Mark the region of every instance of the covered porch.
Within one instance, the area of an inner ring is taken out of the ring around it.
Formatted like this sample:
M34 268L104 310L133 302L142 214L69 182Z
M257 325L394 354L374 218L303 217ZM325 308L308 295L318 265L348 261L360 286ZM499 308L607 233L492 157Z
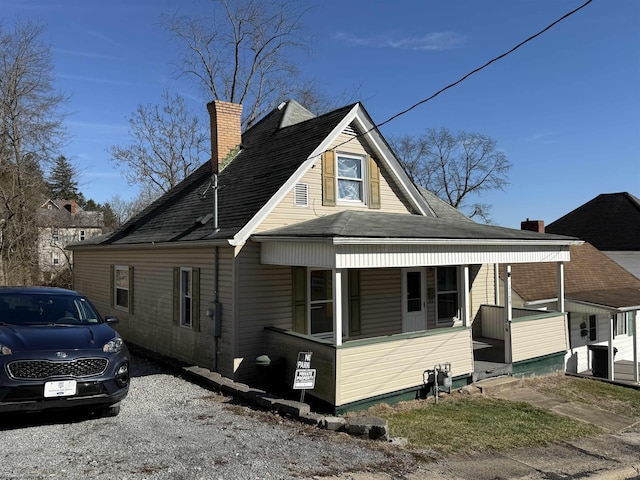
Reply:
M557 274L562 286L563 262L569 261L569 247L575 240L567 238L458 221L454 222L412 215L354 212L344 212L254 235L251 239L260 243L261 265L291 266L294 311L291 328L266 328L267 353L286 357L286 377L291 380L297 352L313 351L312 367L317 369L316 386L311 393L337 409L394 394L414 395L423 385L424 372L439 364L450 363L454 380L465 384L473 380L474 366L473 323L486 316L495 317L493 338L504 342L504 359L506 364L520 363L548 355L565 354L567 342L564 314L534 311L526 314L522 320L512 307L510 281L506 282L501 294L498 268L504 268L508 279L511 263L554 262L558 265ZM505 307L495 306L504 294ZM549 329L553 330L554 341L548 342Z

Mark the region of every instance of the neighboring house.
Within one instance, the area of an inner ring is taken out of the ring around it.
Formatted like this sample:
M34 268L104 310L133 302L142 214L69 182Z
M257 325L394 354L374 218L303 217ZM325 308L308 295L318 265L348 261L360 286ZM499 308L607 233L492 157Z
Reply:
M564 284L565 310L569 316L568 326L570 343L566 359L566 370L573 373L580 373L591 369L593 355L589 351L589 346L594 345L608 346L611 353L616 349L615 361L625 360L635 365L634 378L638 382L638 355L637 338L639 331L636 319L640 317L640 280L589 243L570 246L571 259L565 266ZM557 309L557 284L552 265L537 263L523 263L512 266L513 306L544 309ZM544 232L542 221L526 221L521 227ZM614 369L609 365L607 369L610 379L614 378Z
M424 371L449 362L454 385L469 384L474 376L473 322L496 322L505 334L503 358L517 374L562 369L569 345L565 334L566 314L554 311L522 310L513 321L511 305L497 306L498 270L522 262L548 262L562 279L563 264L570 259L569 247L579 242L575 238L476 224L426 191L424 195L413 185L360 102L316 117L294 101L285 102L241 135L241 106L218 101L208 104L211 120L212 160L113 233L74 245L74 288L89 296L103 313L120 317L119 330L127 341L176 359L210 368L235 381L256 383L256 358L266 353L284 370L271 372L291 387L299 352L312 352L311 368L317 369L315 388L306 394L336 413L385 399L414 398L424 387Z
M546 231L550 233L568 235L579 238L590 243L640 279L640 199L627 192L618 193L601 194L555 221L547 226Z
M37 215L38 229L38 242L39 268L42 281L48 282L64 271L72 269L73 263L72 252L66 248L71 243L85 240L103 233L103 216L102 212L84 210L73 200L59 200L49 199L41 205Z

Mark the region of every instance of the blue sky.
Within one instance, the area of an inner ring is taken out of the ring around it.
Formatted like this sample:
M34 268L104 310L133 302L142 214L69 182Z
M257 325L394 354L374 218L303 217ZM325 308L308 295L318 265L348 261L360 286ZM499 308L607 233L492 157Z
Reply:
M480 133L493 137L512 163L507 189L483 195L478 201L492 204L492 220L498 225L517 228L526 217L550 223L599 194L626 191L640 197L640 2L636 0L594 0L591 4L515 52L426 103L380 128L384 135L418 134L434 126ZM375 0L363 1L309 0L310 11L306 19L312 51L300 64L306 77L315 78L328 93L339 96L358 87L358 98L378 124L422 100L535 33L581 4L585 0L454 0ZM79 168L81 188L85 196L104 203L116 194L126 199L134 197L137 191L129 186L109 158L108 147L128 144L128 118L139 104L160 103L163 88L186 96L192 108L206 112L205 103L192 83L175 77L174 50L165 32L158 25L159 14L175 8L194 12L208 7L208 0L0 0L0 15L6 28L15 18L32 19L46 25L45 38L53 47L58 87L71 96L67 125L71 138L63 153Z

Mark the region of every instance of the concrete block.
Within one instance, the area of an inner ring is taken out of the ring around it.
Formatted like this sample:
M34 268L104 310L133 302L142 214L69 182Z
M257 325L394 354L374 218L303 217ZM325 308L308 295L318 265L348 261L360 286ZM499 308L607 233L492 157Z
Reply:
M326 416L324 422L324 427L329 430L334 431L339 431L344 430L346 423L345 419L342 417Z
M263 395L257 395L255 399L256 399L256 403L259 407L272 410L275 409L274 404L282 399L268 394Z
M379 440L388 441L389 437L388 432L388 424L387 420L377 417L354 417L348 419L346 429L349 434L361 438L365 438L375 440Z
M310 406L307 404L291 400L286 400L282 399L275 402L274 406L278 411L278 412L283 414L292 415L295 417L299 417L302 415L310 413Z
M311 425L318 426L323 426L325 420L325 416L323 415L312 412L299 416L299 420L304 423Z

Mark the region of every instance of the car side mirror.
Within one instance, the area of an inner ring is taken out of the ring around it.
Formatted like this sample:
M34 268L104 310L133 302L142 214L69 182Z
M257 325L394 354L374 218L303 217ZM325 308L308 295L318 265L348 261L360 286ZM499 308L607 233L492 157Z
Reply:
M117 317L113 316L109 316L105 317L106 324L115 324L119 323L119 319Z

